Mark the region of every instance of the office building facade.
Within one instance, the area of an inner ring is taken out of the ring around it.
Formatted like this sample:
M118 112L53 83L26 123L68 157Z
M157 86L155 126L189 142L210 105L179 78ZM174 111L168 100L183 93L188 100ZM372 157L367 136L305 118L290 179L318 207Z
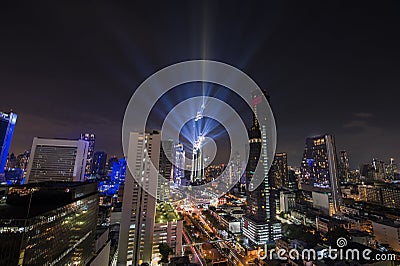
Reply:
M95 139L95 134L91 133L83 133L80 135L80 139L85 141L89 142L87 157L86 165L85 167L85 171L86 175L90 175L91 173L91 169L93 156L94 154L95 143L96 137Z
M314 207L321 209L325 214L333 215L339 211L341 200L341 196L338 175L338 167L335 144L333 136L329 135L323 135L307 138L300 171L300 189L307 191L312 192Z
M94 251L94 242L97 219L98 205L97 183L75 182L44 182L42 183L34 183L21 186L6 187L6 201L0 204L0 265L85 265L92 259Z
M157 188L161 138L159 132L147 133L130 132L127 162L130 167L127 171L124 189L122 205L122 215L119 240L118 265L139 265L144 262L150 263L152 259L153 238L156 207L156 198ZM152 169L151 164L156 168Z
M166 140L161 142L160 150L159 165L158 188L157 199L163 201L168 201L170 197L170 187L173 183L173 162L170 161L174 159L174 144L172 140Z
M271 179L271 183L272 185L275 189L279 189L283 187L287 187L289 186L288 175L287 154L283 152L284 153L276 153L270 169L269 172L269 178Z
M88 148L88 142L83 140L48 139L39 138L35 137L32 144L31 153L26 176L26 182L57 181L85 181L85 170Z

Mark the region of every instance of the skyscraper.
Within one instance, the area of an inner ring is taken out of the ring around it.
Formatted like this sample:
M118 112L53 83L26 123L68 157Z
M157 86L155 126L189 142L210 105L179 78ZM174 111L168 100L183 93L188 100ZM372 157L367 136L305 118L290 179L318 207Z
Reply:
M287 188L292 189L293 189L297 190L298 188L298 183L296 171L293 169L289 169L288 172L288 181Z
M275 189L279 189L284 186L284 187L288 187L289 184L288 177L287 153L276 153L270 169L269 171L269 175L271 180L271 183Z
M144 262L150 263L154 257L158 252L157 248L159 243L167 243L174 251L176 255L180 255L182 243L182 230L183 222L173 209L169 203L157 202L156 195L157 193L158 171L160 159L160 151L161 137L159 132L154 131L151 133L146 133L130 132L127 160L131 167L127 172L124 189L122 205L122 215L119 239L118 265L139 265Z
M394 160L394 158L390 158L390 162L386 167L386 177L388 180L392 180L395 179L395 175L398 171L398 169L397 165Z
M335 144L333 136L329 135L322 135L320 136L310 137L306 139L306 143L301 166L300 187L303 190L312 192L313 202L314 207L322 210L327 214L332 215L338 212L339 210L341 199L340 189L338 179L338 167Z
M115 156L111 156L108 160L107 165L107 171L110 172L111 172L113 167L114 163L118 163L119 161L118 157L114 155Z
M83 140L87 141L89 142L87 158L85 169L86 176L91 174L92 159L94 154L95 142L95 134L91 133L83 133L80 135L80 139Z
M15 153L11 153L8 157L6 163L6 167L7 169L12 168L16 168L17 163L17 159L15 155L13 154Z
M0 188L5 190L5 200L0 207L0 265L86 265L93 256L98 208L98 192L96 183L76 182L43 182L41 183L32 183L21 186L13 186Z
M195 143L193 147L192 160L192 170L191 181L194 183L198 182L202 182L204 177L203 158L203 154L202 143L204 139L201 135L198 140Z
M22 154L19 154L17 157L17 168L22 168L20 169L26 170L28 165L30 155L30 151L26 151Z
M175 147L175 159L173 171L174 184L177 186L182 186L180 185L186 186L190 182L185 182L188 180L186 180L184 171L185 167L185 153L184 149L183 144L177 144Z
M126 159L124 158L122 158L118 161L113 163L112 168L111 176L111 180L112 182L116 182L120 184L124 184L125 183L126 169Z
M253 123L248 133L250 146L248 163L246 167L246 176L247 198L246 213L242 220L243 226L242 226L244 235L253 243L256 245L260 245L271 242L280 237L281 235L281 226L275 219L276 214L275 193L272 189L271 182L268 175L268 160L272 158L268 158L266 149L267 145L267 130L264 125L260 127L260 125L255 114L257 114L257 105L263 102L263 96L253 93L253 112L255 113L253 116ZM252 191L250 191L250 182L254 176L257 164L260 161L263 165L262 170L262 183ZM269 98L264 91L265 96L269 101Z
M145 133L132 132L130 135L127 160L129 165L135 165L134 169L128 169L124 189L122 209L122 216L120 230L119 242L118 265L138 265L142 262L151 262L152 254L154 221L156 209L156 199L158 175L157 171L151 170L151 163L158 169L160 152L160 143L161 141L159 132Z
M26 182L55 181L85 181L85 169L89 142L82 140L48 139L44 139L35 137L33 141L29 163L26 178Z
M194 139L192 156L191 181L193 183L202 183L204 180L204 156L203 152L204 138L203 133L202 135L204 124L203 114L204 108L202 104L201 111L197 112L194 122L194 126L193 130L194 134Z
M344 182L348 182L350 178L350 168L348 156L347 151L343 150L341 151L340 152L339 172L339 175L340 181Z
M4 170L6 163L8 155L9 148L11 143L13 133L17 118L17 115L14 113L4 113L0 112L0 182L2 182L4 178Z
M101 151L98 151L94 153L92 158L91 173L92 176L100 176L100 177L105 175L106 171L107 154L106 153Z
M170 194L170 185L173 181L173 163L169 160L173 160L174 156L174 144L172 140L166 140L161 142L160 150L159 169L159 177L160 179L158 183L158 190L157 199L163 201L168 201Z

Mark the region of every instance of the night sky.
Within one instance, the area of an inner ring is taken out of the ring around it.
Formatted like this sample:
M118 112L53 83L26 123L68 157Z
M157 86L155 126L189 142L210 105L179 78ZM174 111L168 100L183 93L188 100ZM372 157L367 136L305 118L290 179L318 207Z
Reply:
M344 149L348 151L352 168L375 157L388 161L390 156L400 161L400 126L399 119L400 75L400 6L375 1L369 4L364 1L333 1L303 2L271 1L267 4L246 5L242 2L199 2L191 1L154 3L146 5L146 1L128 6L88 1L92 4L74 4L68 1L61 5L59 1L40 2L33 1L11 6L3 2L0 11L0 111L7 112L11 109L19 115L10 151L17 153L30 148L34 136L68 138L78 138L81 132L93 132L97 135L96 149L121 156L121 126L125 108L135 88L151 74L170 64L193 59L210 59L228 63L244 71L269 93L278 131L278 151L287 151L290 165L299 166L306 136L329 132L335 136L338 150Z

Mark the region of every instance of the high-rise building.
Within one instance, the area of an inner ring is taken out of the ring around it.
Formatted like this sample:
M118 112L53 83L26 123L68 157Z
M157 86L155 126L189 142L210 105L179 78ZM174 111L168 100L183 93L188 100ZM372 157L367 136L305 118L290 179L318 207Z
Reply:
M185 167L185 153L184 149L183 144L177 144L175 147L175 160L174 164L173 173L174 182L175 186L185 186L189 184L189 182L185 182L188 180L186 180L184 171Z
M192 167L191 182L195 183L199 183L203 182L204 178L204 163L203 144L204 138L203 136L199 136L198 140L194 143L192 157Z
M283 152L284 153L276 153L270 169L269 172L269 176L271 180L271 183L274 188L279 189L283 187L288 187L288 171L287 158L287 154Z
M126 172L126 160L125 158L121 158L118 162L114 162L112 168L111 177L111 181L114 182L121 184L124 184L125 180Z
M17 163L17 159L15 155L13 154L15 153L11 153L8 157L7 159L6 166L7 169L12 168L16 168Z
M45 182L41 183L33 183L20 186L0 187L4 192L6 199L0 206L0 265L86 265L93 258L98 208L98 195L96 183L76 182Z
M373 160L372 165L375 171L374 174L374 178L375 180L384 181L386 178L386 168L387 164L383 161L376 158L373 158Z
M360 174L360 178L365 179L370 181L374 179L375 173L374 167L370 164L361 164L359 168Z
M289 169L288 172L288 179L287 188L292 189L293 189L297 190L298 188L298 182L296 172L294 169Z
M332 215L339 211L341 200L341 196L338 175L338 167L335 144L333 136L329 135L321 135L323 136L318 136L307 138L301 166L300 183L300 189L307 191L312 192L313 200L313 206L321 210L327 214Z
M88 148L88 142L83 140L48 139L39 138L35 137L33 141L29 163L26 178L26 182L55 181L85 181L85 170Z
M194 122L194 126L193 130L194 134L194 139L192 155L191 178L191 182L197 184L204 182L204 162L205 158L203 152L203 147L205 138L203 135L204 121L203 117L204 105L201 106L201 111L197 112Z
M0 182L3 181L4 177L4 171L6 164L8 153L12 138L17 118L17 115L14 113L6 113L0 112Z
M170 186L173 181L173 164L170 160L174 160L174 144L172 140L166 140L161 142L160 150L159 167L159 175L158 190L157 199L163 201L168 201L170 194Z
M347 151L343 150L341 151L340 152L339 171L339 175L340 181L345 182L349 182L350 178L350 168L349 161L347 153Z
M27 169L30 155L30 151L25 151L23 154L19 154L17 157L17 168L21 168L21 169L25 170Z
M386 178L389 180L393 180L395 179L395 175L398 171L398 169L397 165L394 160L394 158L390 158L390 162L386 167Z
M295 206L295 194L294 192L286 191L280 191L279 212L283 212L285 213Z
M118 163L119 161L118 157L114 155L115 156L110 156L112 157L108 159L107 166L107 171L111 173L114 163Z
M276 215L275 192L272 188L270 179L268 175L268 161L273 158L268 158L267 151L267 130L264 125L260 126L256 116L257 112L257 105L263 101L263 96L253 93L253 119L253 123L248 133L250 146L248 163L246 167L246 177L247 199L246 212L242 220L243 235L256 245L262 245L273 241L281 236L281 226L276 220ZM262 170L260 174L263 181L256 189L250 187L252 178L254 178L256 167L259 161L263 164ZM269 98L264 91L265 96L269 101ZM255 190L250 191L251 188Z
M96 151L98 152L95 152L92 159L91 172L91 176L104 176L106 173L106 169L107 155L106 153L101 151Z
M173 210L172 206L167 203L161 202L157 202L156 195L157 193L158 171L160 159L160 150L161 138L159 132L154 131L151 133L143 133L131 132L129 140L128 154L127 157L128 165L135 166L127 171L122 204L122 215L119 239L118 265L140 265L145 262L150 263L157 256L159 243L167 243L173 250L176 255L180 255L182 246L182 230L183 222Z
M91 174L92 159L94 154L95 142L95 134L91 133L83 133L80 135L80 139L89 142L87 158L85 169L86 176Z

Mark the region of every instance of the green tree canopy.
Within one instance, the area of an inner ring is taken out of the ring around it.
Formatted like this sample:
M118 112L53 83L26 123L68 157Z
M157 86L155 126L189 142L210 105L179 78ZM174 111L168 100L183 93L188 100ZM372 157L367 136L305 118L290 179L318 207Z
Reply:
M161 262L166 263L170 262L169 261L168 257L171 252L172 252L172 249L167 245L169 244L163 243L162 243L158 246L159 250L159 251L162 256Z

